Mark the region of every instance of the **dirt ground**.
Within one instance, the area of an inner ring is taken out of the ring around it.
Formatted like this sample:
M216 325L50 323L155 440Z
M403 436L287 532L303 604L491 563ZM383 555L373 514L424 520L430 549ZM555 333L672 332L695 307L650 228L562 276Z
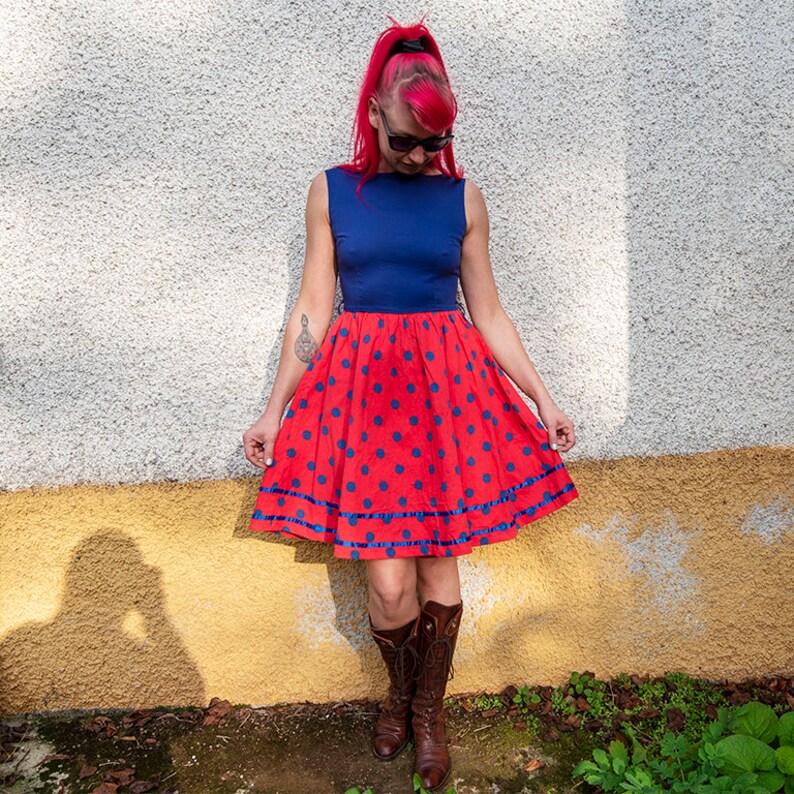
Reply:
M52 794L147 792L197 794L343 794L351 787L372 788L373 794L412 792L412 745L391 762L381 762L371 754L370 739L379 704L363 701L322 705L304 704L270 708L230 708L224 701L206 710L123 712L64 712L3 718L6 751L16 747L11 759L0 766L0 781L7 780L2 794L37 792ZM572 790L569 772L576 762L590 753L589 737L573 731L554 742L543 742L500 714L468 710L448 703L445 710L453 769L449 784L455 785L456 794L540 792L547 794L569 794Z

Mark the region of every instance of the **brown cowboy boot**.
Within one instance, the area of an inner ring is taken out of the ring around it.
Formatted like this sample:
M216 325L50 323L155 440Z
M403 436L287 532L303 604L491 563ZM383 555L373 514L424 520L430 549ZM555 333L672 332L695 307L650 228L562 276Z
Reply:
M454 605L445 605L428 599L420 613L419 642L419 670L416 690L411 703L413 732L416 748L414 771L420 775L424 789L434 791L446 784L451 771L451 760L448 752L443 709L443 702L447 681L455 676L452 662L463 608L462 601Z
M418 661L416 646L420 614L404 626L389 630L375 629L369 616L370 633L380 650L387 667L390 683L389 690L376 724L371 745L374 756L380 760L390 760L397 756L407 743L411 736L411 717L410 702L416 686L415 678Z

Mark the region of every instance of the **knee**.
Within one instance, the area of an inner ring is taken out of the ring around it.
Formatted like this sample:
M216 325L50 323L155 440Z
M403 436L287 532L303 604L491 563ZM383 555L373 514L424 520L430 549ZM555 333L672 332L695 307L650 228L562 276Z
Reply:
M411 600L416 601L416 592L405 583L399 582L384 582L370 587L370 596L376 603L379 612L386 617L399 616L406 612Z

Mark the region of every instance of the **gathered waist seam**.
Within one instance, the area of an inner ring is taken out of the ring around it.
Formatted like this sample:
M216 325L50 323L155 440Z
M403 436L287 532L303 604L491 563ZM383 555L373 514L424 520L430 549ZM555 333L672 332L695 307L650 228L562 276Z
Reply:
M346 312L353 313L373 313L396 314L410 314L427 312L460 311L460 307L456 305L448 306L434 307L425 309L397 310L389 308L379 308L375 307L359 308L347 306L341 309L342 313Z

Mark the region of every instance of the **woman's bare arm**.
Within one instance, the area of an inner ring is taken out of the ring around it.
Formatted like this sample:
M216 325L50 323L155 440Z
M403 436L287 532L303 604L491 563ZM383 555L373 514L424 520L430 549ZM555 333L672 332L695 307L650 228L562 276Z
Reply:
M489 256L489 218L485 202L480 189L468 178L465 185L465 204L467 220L467 228L462 247L460 274L461 286L472 321L485 340L500 365L517 385L540 407L545 402L552 402L550 395L531 361L513 324L500 302Z
M328 330L332 313L336 284L336 275L334 261L334 244L328 209L328 189L324 170L314 178L309 189L305 213L306 231L305 259L300 290L294 307L286 324L278 369L264 414L276 416L280 420L286 406L294 394L300 380Z
M524 393L534 401L548 430L551 442L560 445L560 451L566 451L574 445L575 437L572 424L556 405L526 351L513 323L505 311L499 298L489 257L489 239L490 227L487 209L481 190L468 178L464 187L464 198L467 221L467 227L462 246L460 273L461 286L472 321L501 367Z

